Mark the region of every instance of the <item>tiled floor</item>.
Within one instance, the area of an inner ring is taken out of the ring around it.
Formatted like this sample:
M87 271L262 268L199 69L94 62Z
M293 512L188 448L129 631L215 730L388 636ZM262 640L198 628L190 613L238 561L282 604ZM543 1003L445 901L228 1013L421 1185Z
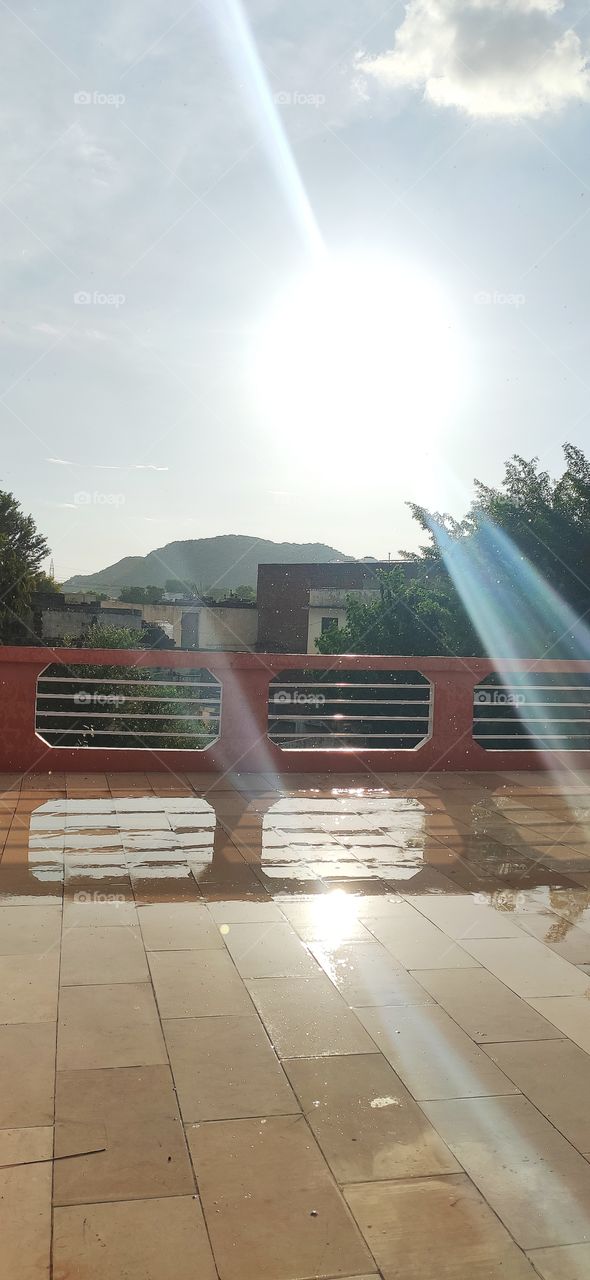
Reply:
M40 775L0 778L0 1280L460 1280L590 1280L590 775L568 774L308 775Z

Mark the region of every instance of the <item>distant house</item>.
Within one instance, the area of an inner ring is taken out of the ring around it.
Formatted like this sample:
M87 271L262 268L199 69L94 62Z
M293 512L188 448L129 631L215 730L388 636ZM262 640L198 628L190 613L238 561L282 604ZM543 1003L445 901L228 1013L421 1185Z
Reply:
M341 625L346 621L347 597L351 595L368 602L379 598L379 570L390 570L396 565L402 565L409 577L417 571L412 561L363 561L293 564L260 564L258 574L257 600L258 606L258 650L263 652L316 653L315 639L333 624Z

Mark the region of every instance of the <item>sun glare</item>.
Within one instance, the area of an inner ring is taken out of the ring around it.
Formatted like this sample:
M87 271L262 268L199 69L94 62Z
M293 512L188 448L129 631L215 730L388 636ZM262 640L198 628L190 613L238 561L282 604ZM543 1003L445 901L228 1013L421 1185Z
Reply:
M355 442L388 444L397 450L406 443L420 446L435 438L454 402L458 383L455 329L451 309L434 281L386 256L325 256L281 296L259 332L254 359L256 397L275 430L281 425L311 438L318 446Z

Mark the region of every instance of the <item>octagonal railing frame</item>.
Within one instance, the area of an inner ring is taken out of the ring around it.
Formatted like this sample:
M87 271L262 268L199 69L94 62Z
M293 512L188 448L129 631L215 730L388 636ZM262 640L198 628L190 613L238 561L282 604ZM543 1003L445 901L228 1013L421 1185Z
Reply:
M570 768L590 766L589 752L487 751L473 740L473 687L489 674L509 675L518 672L590 672L590 662L525 660L511 661L466 658L354 655L331 656L160 650L145 651L26 647L0 647L0 766L1 770L140 771L151 770L237 772L359 772L366 769L378 774L395 771L541 769L553 765ZM115 748L47 746L35 732L35 706L37 677L50 663L170 668L174 670L208 669L222 684L221 734L214 744L202 750L152 750L148 747ZM274 675L304 666L308 670L417 670L432 684L432 730L429 738L415 750L325 749L283 750L268 740L268 686Z

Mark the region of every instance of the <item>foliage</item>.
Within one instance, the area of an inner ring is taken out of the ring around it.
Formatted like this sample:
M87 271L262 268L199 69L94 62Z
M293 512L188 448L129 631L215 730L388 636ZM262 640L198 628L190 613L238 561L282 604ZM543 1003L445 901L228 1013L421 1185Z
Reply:
M315 642L320 653L352 653L437 655L451 653L454 637L454 624L448 601L443 592L418 576L409 578L401 567L395 567L390 571L377 571L380 587L380 598L373 602L366 602L350 595L347 600L347 619L344 627L333 626L322 634Z
M216 603L221 603L230 600L235 600L243 602L252 603L256 603L256 590L251 586L244 584L233 589L211 588L204 592L205 598Z
M41 561L48 553L48 546L45 538L37 530L33 517L24 515L19 504L11 493L0 490L0 643L27 642L27 614L40 572Z
M136 604L156 604L161 602L164 594L164 588L156 586L131 586L121 590L119 596L119 600L127 603Z
M94 622L87 634L80 643L81 647L107 649L132 649L140 647L138 632L130 628L122 627L108 623Z
M356 652L477 655L539 657L584 657L589 643L574 620L590 621L590 462L577 446L565 444L565 469L556 480L539 467L538 459L527 460L516 454L506 463L504 479L498 489L475 480L475 497L464 519L433 512L415 504L407 504L428 538L418 552L404 553L409 570L397 569L390 583L381 575L380 600L368 605L349 599L346 626L329 630L316 643L321 652ZM495 633L481 621L484 609L496 619ZM465 591L470 580L476 587Z

